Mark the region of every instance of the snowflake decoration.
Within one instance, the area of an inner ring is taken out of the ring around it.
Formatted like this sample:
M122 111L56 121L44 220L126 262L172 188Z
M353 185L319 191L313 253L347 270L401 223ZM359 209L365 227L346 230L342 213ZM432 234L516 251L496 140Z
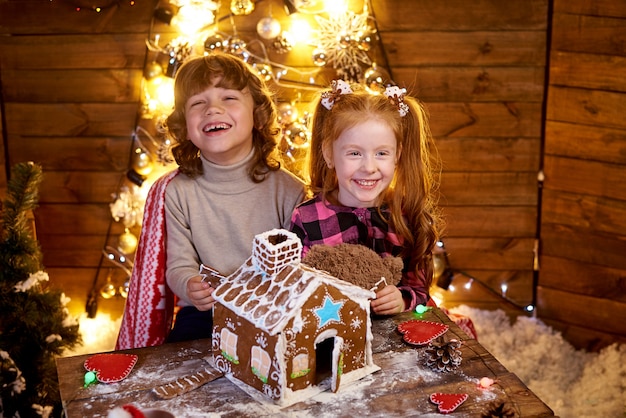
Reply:
M261 334L257 334L255 338L255 340L259 346L260 346L265 349L267 347L268 343L266 338L265 335Z
M235 329L236 331L236 326L232 318L228 317L225 321L225 326L230 329L234 331Z
M358 351L354 356L354 362L357 367L361 367L365 366L365 355L363 351Z
M350 325L353 330L356 330L360 328L363 322L360 318L356 317L357 318L353 318L350 324Z
M327 62L332 64L334 69L339 69L350 74L360 74L360 69L359 62L367 65L371 65L371 60L365 51L358 46L360 40L364 33L368 31L368 13L357 14L352 12L348 12L344 14L332 15L327 19L318 15L314 16L320 28L316 32L316 44L317 48L326 52Z

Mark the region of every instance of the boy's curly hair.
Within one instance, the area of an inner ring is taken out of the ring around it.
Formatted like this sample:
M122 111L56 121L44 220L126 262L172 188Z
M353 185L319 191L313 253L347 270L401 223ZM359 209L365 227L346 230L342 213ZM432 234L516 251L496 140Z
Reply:
M188 99L212 86L230 89L243 90L247 88L254 102L253 146L255 155L249 170L250 178L257 183L263 181L268 172L280 170L281 158L277 148L280 130L276 106L272 99L272 94L266 85L251 69L244 61L234 56L221 53L213 53L207 56L191 58L177 70L174 89L175 99L174 109L164 124L165 132L173 142L172 152L181 172L191 177L196 177L203 173L200 151L188 138L185 111L185 105Z

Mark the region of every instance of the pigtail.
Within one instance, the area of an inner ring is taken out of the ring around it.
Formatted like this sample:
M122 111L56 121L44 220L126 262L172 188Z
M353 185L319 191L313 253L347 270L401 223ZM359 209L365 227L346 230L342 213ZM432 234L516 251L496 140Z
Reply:
M392 222L398 233L405 237L410 244L411 259L416 263L410 269L424 271L428 284L432 281L433 272L432 259L432 252L440 235L442 226L441 221L436 204L439 180L439 157L429 128L427 113L421 104L410 96L404 100L410 108L403 120L403 138L402 153L397 169L397 175L395 189L390 195L392 211ZM398 216L403 216L407 223L400 220ZM398 208L401 208L402 214L398 215Z
M330 141L329 136L327 119L330 111L324 107L320 99L316 106L311 126L311 147L308 154L308 161L307 163L308 171L305 175L309 178L310 192L313 194L321 193L325 197L331 191L337 187L337 180L334 170L329 168L324 158L323 151L326 141Z

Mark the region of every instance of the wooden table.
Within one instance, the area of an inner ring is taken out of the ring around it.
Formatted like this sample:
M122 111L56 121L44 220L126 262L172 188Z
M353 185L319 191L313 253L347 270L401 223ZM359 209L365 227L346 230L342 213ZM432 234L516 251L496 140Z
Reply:
M139 355L138 360L130 375L119 383L107 384L100 383L84 388L84 361L91 355L57 358L61 398L67 418L105 417L113 407L131 403L142 408L156 408L170 411L179 418L190 417L254 417L277 416L287 417L438 416L437 406L429 401L429 395L436 392L451 393L467 393L469 397L450 417L479 417L490 405L504 402L521 417L545 417L554 416L552 411L512 373L507 370L475 340L470 338L438 308L420 315L408 313L389 318L373 320L373 342L374 362L382 369L335 393L325 392L307 400L282 409L268 402L256 400L223 376L199 388L169 400L160 400L150 390L155 387L207 367L210 357L210 339L123 351ZM450 326L445 337L463 340L461 366L452 372L438 373L423 365L425 347L412 346L404 342L396 324L409 319L421 319L443 323ZM497 382L487 389L480 389L479 380L484 377L492 378Z

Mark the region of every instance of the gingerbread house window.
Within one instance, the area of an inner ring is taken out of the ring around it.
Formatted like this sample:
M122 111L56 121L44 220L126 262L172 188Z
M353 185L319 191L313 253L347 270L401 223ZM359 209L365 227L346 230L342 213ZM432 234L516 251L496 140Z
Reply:
M237 364L239 363L239 359L237 353L237 348L238 336L226 328L221 329L221 336L220 349L225 358L234 363Z
M269 354L259 346L253 346L251 350L251 367L252 371L259 379L265 383L267 383L271 361Z
M310 369L308 368L309 364L309 357L307 353L300 353L293 358L292 363L292 372L291 377L294 378L304 376L309 373Z

